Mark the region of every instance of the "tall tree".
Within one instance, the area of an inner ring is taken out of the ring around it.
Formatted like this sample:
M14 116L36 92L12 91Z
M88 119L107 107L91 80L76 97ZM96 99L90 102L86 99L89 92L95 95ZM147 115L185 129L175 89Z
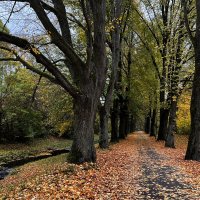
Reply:
M189 139L188 146L186 154L185 159L190 160L195 160L200 161L200 77L200 40L199 42L200 34L200 1L198 0L194 1L196 2L196 29L195 36L194 36L192 31L191 30L190 24L188 18L188 3L192 3L191 2L187 2L184 0L182 0L184 8L185 24L192 43L194 48L195 54L195 68L193 84L192 90L191 107L190 109L191 113L191 129Z
M118 65L119 64L120 48L120 35L121 31L122 5L122 1L120 0L115 0L111 3L112 11L112 26L110 30L111 32L111 43L112 61L111 72L109 80L109 84L106 92L104 105L101 105L100 110L100 119L101 123L100 130L100 140L99 144L101 148L107 148L109 144L108 137L108 122L113 98L114 88L116 82Z
M118 55L114 52L113 53L113 58L115 58L115 60L113 64L116 63L117 65L116 81L114 87L115 91L114 92L114 99L112 108L111 113L111 142L116 142L120 139L125 138L125 126L127 121L124 117L125 112L123 111L124 109L124 99L122 94L123 92L122 74L123 68L123 59L124 55L123 54L124 46L127 46L127 44L123 45L126 36L125 35L126 33L130 34L131 30L127 30L127 26L131 11L133 2L129 0L125 1L124 0L120 9L121 11L121 15L119 19L120 25L120 35L118 36L119 42L118 40L119 48L119 52L116 48ZM126 66L127 68L129 64L127 62Z
M168 93L169 99L169 113L168 130L167 132L165 146L174 148L175 146L174 139L174 135L176 132L176 122L177 102L180 94L179 89L180 84L181 86L180 79L180 74L182 67L184 64L184 62L187 62L187 55L186 58L183 58L184 52L184 48L185 36L184 31L185 33L183 15L182 8L180 11L179 24L173 27L175 30L171 32L173 32L173 36L171 40L172 46L170 56L170 62L168 70L168 79L169 95Z
M0 41L14 45L14 48L10 49L2 46L2 49L9 51L13 54L12 60L19 61L29 69L38 74L49 79L52 82L59 85L68 93L73 97L74 103L74 138L71 150L70 158L72 162L96 161L96 154L93 142L94 138L94 122L97 108L102 90L105 82L106 72L105 34L105 20L106 0L80 0L78 3L82 11L84 22L83 28L85 32L85 36L87 41L86 58L80 56L77 52L74 46L65 6L63 0L41 1L43 0L12 0L16 3L24 2L33 10L49 37L49 47L56 47L60 52L62 59L57 60L49 58L42 50L41 46L46 44L34 45L33 41L16 36L0 31ZM37 68L35 64L28 61L28 57L24 58L19 50L31 55L39 66L44 66L48 72L48 73L41 71L41 68ZM56 16L59 25L59 29L53 22L52 16ZM60 67L59 62L65 67ZM49 12L55 14L49 16ZM69 75L73 81L70 81ZM63 70L67 68L69 70Z

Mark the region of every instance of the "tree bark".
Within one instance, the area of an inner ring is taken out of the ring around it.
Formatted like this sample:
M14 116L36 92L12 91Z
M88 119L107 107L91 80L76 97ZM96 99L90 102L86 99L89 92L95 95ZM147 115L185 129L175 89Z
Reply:
M167 125L167 121L165 121L166 119L165 114L165 110L164 106L165 102L165 83L161 83L163 82L161 80L160 93L160 107L161 105L160 112L160 120L159 120L160 122L158 134L157 140L165 140L165 133L163 131L165 130L163 129L165 126L166 123Z
M91 162L95 162L96 160L96 151L94 145L94 123L96 112L96 107L95 103L88 99L77 100L74 104L74 126L73 143L71 148L71 152L69 155L69 161L75 163Z
M99 144L100 148L105 149L109 147L109 143L108 128L108 119L109 117L106 111L104 106L101 106L99 110L100 124L100 129Z
M121 95L120 102L120 112L119 116L120 115L119 130L119 138L121 139L125 139L126 137L126 123L125 119L126 117L126 113L124 109L124 99Z
M150 136L155 136L156 135L155 130L156 116L156 109L153 109L153 111L151 119L151 127Z
M0 142L3 137L3 126L2 122L3 118L3 113L0 109Z
M79 96L79 98L74 98L74 138L70 155L70 160L75 163L90 162L96 162L96 153L94 145L94 122L99 101L105 83L106 71L106 63L105 40L105 0L96 1L90 0L90 5L92 10L94 23L94 36L93 49L92 60L88 64L87 68L84 72L83 76L80 79L80 83L79 87L83 95ZM87 73L89 68L94 70L94 74Z
M194 77L192 94L191 105L191 110L190 108L191 116L191 130L190 134L189 139L187 150L185 158L187 160L195 160L200 161L200 78L199 80L200 74L200 46L197 48L199 48L196 53L198 52L198 55L196 55L195 72ZM199 35L198 39L200 37L200 33Z
M157 138L158 142L160 140L164 140L166 139L167 131L168 124L169 110L167 109L162 108L161 110L162 114L160 118L160 119L159 133Z
M150 110L145 120L145 132L149 134L150 134L151 126L151 110Z
M125 139L126 137L125 128L126 124L125 119L125 115L123 111L121 111L120 114L120 118L119 133L119 138L121 139Z
M161 4L162 18L164 29L163 27L162 40L162 54L161 52L162 60L162 76L160 82L160 107L161 105L160 112L160 123L157 140L165 140L166 135L167 131L168 115L168 110L164 108L164 105L166 101L165 97L166 91L166 85L167 67L167 55L168 45L167 47L169 37L169 33L168 29L169 20L168 16L169 12L169 7L170 1L166 1Z
M105 116L101 116L100 119L100 142L99 144L101 148L108 148L109 144L108 138L108 123L110 111L112 104L114 89L117 77L117 70L119 62L120 48L120 25L119 20L121 13L121 0L114 0L113 5L113 23L114 29L111 34L112 36L112 68L111 75L107 91L104 108L101 109L105 111L102 114L104 113Z
M177 106L177 102L176 100L172 100L171 105L170 113L169 117L168 130L165 143L165 147L175 148L174 137L175 132L176 134L176 116Z
M135 131L135 123L136 125L135 120L132 113L131 116L130 127L130 131L131 133Z
M124 133L125 131L125 136L126 138L129 133L130 133L129 122L129 117L128 102L128 97L124 100L123 113L124 111L124 116L125 128Z
M114 99L113 106L113 108L111 112L111 142L119 142L119 103L118 99Z
M191 130L186 154L185 159L188 160L195 160L200 161L200 77L200 44L199 40L200 36L200 1L196 0L196 9L197 13L196 26L196 33L195 38L191 38L191 40L195 40L194 44L195 54L195 68L193 84L192 93L191 106L190 110L191 114Z

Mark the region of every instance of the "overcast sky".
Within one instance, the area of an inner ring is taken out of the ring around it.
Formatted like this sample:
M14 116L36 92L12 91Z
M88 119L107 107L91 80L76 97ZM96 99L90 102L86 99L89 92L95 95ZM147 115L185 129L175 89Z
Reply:
M43 27L39 24L36 16L32 10L29 6L27 6L22 9L21 9L24 5L24 3L17 3L14 9L14 12L11 16L9 21L6 25L8 29L9 29L11 34L20 35L28 35L28 36L32 35L36 35L45 33ZM8 19L12 9L14 2L2 2L1 0L0 5L0 19L4 22L2 23L6 23Z

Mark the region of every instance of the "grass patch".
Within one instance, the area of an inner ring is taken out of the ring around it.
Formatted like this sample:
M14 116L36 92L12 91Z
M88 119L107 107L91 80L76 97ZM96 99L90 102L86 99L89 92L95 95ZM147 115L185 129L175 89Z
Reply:
M59 149L63 148L70 147L72 143L72 140L65 139L52 137L48 137L50 138L35 139L27 144L18 144L20 143L14 144L0 144L0 165L2 164L13 160L22 159L29 156L35 155L39 153L45 152L48 148L54 148ZM95 146L97 145L99 138L98 134L97 136L96 134L94 137Z
M13 160L18 159L24 158L28 156L34 155L38 153L43 152L49 148L63 148L70 147L72 143L72 141L70 140L57 138L51 137L50 138L36 139L31 142L28 144L6 144L8 145L2 144L0 146L0 164L3 163Z

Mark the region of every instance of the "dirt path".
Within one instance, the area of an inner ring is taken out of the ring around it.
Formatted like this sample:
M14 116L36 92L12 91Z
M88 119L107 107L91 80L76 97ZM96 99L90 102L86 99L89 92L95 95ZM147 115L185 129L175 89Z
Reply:
M150 141L148 135L142 132L136 133L135 141L134 141L138 148L139 154L139 162L141 173L140 179L138 181L139 186L138 195L138 199L160 200L171 199L180 200L178 199L185 200L200 200L200 191L191 184L185 181L191 178L190 175L182 173L179 168L170 164L168 157L158 152L158 149L155 148Z

